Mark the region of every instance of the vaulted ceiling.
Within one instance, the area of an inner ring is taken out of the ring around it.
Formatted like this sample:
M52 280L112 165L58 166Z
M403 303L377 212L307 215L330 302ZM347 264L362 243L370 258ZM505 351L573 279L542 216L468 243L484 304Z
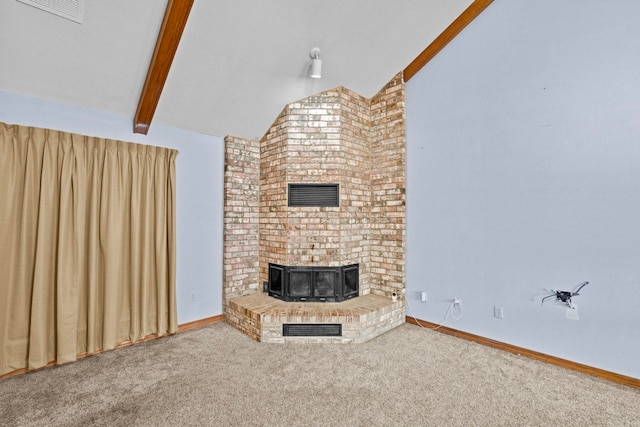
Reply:
M471 4L473 0L324 0L316 2L301 0L195 0L159 101L152 123L218 136L261 137L286 104L329 88L344 86L370 98L396 74L406 67ZM167 4L167 0L86 0L82 24L50 14L15 0L2 0L0 7L0 90L130 117L134 117ZM323 79L308 78L309 52L314 47L322 49Z

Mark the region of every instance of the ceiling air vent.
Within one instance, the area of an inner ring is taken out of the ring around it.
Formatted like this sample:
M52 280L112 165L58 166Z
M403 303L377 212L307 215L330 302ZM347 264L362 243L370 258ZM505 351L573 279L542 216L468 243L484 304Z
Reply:
M16 0L18 1L32 6L79 23L82 23L84 10L84 0Z
M288 184L288 205L291 207L339 207L339 184Z

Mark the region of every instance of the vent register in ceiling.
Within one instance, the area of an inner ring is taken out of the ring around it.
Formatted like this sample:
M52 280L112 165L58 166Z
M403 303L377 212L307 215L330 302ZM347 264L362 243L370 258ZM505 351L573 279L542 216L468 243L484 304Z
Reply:
M37 8L51 13L56 15L73 21L79 23L83 23L84 7L84 0L17 0L17 1Z

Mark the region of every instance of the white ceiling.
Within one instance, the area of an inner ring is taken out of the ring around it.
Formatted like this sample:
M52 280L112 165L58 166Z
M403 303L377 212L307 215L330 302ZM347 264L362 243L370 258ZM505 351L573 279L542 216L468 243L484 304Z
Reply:
M465 9L473 0L325 0L314 2L307 0L195 0L193 7L151 126L159 124L217 136L261 137L286 104L329 88L344 86L370 98L397 73L401 71ZM167 0L86 0L83 23L79 24L13 0L2 0L0 6L0 90L123 115L133 119L166 5ZM323 79L308 79L309 52L314 46L322 49Z

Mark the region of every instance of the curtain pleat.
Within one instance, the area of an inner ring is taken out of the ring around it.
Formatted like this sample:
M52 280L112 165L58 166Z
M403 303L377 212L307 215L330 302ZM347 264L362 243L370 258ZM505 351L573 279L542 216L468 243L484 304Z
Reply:
M77 354L112 349L125 341L138 340L152 334L163 335L177 331L175 288L175 168L176 150L90 137L56 131L0 123L0 238L3 243L0 247L0 375L22 368L36 369L50 362L65 363L76 359Z

